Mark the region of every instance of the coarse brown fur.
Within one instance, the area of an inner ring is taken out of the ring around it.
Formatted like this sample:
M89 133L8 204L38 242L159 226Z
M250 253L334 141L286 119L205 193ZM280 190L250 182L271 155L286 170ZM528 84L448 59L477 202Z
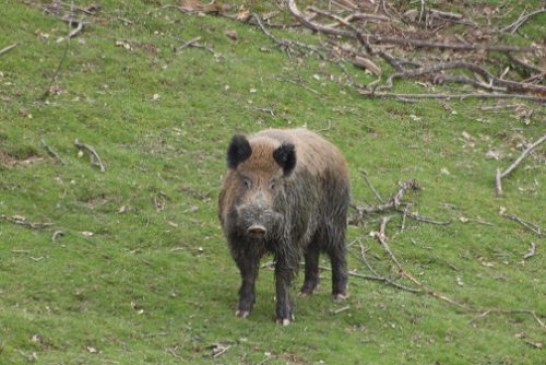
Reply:
M305 256L305 278L301 293L305 295L311 294L318 284L318 257L321 250L330 256L332 267L332 291L335 298L346 296L347 274L344 243L349 195L349 179L345 159L336 147L318 135L305 129L282 130L268 129L248 137L237 135L233 137L227 153L228 169L219 198L219 216L234 259L241 273L242 283L239 293L238 316L247 317L255 302L255 282L257 278L260 258L267 253L274 254L277 304L276 309L277 320L285 325L293 319L293 313L289 290L302 256Z

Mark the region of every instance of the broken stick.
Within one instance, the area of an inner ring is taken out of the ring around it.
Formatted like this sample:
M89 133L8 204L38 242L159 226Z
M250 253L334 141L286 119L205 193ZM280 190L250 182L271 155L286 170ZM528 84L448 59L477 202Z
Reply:
M6 53L11 50L17 46L18 46L19 43L17 42L4 48L0 50L0 55L2 55Z
M82 151L86 152L89 156L91 165L96 166L100 169L101 172L105 172L106 170L105 164L102 161L100 157L96 151L93 146L83 143L76 139L74 142L75 146L81 151Z
M501 173L500 169L497 169L496 178L496 192L497 196L502 195L502 187L501 180L511 174L527 155L528 155L537 147L541 144L546 141L546 134L529 146L505 171Z

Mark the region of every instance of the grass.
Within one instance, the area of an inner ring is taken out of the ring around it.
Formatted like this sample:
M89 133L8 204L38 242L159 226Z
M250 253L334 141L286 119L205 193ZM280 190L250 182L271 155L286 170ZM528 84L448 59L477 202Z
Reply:
M540 364L544 357L545 330L529 315L465 312L429 296L419 296L373 282L352 278L347 303L332 303L328 291L329 272L323 272L323 288L310 299L297 299L297 321L285 329L274 324L273 273L263 269L258 284L258 304L247 321L233 316L239 280L217 220L216 199L225 165L225 148L233 132L250 133L264 128L306 126L321 132L340 147L349 162L355 204L372 204L375 198L359 174L364 170L384 197L395 191L400 181L415 177L424 190L407 196L420 214L454 223L445 227L410 221L401 233L397 217L388 226L390 245L405 268L429 286L469 306L486 309L535 311L544 323L546 313L544 240L498 214L501 207L545 228L546 184L543 146L504 182L505 195L494 197L493 178L497 167L507 167L522 150L516 146L520 139L534 140L545 132L544 111L539 105L527 104L536 111L528 124L514 116L511 109L483 111L481 101L450 102L426 101L410 105L390 100L366 100L328 78L338 69L313 59L291 59L274 47L258 29L221 18L182 14L149 1L102 1L101 13L89 19L92 23L70 43L51 96L41 99L65 51L66 24L42 12L37 4L9 1L0 23L0 48L18 41L18 46L0 57L0 215L23 216L33 222L52 222L52 227L35 230L0 219L0 364L181 364ZM378 228L375 216L363 227L349 227L348 242L358 238L369 248L370 261L383 273L394 272L391 263L368 233ZM108 167L102 174L73 145L75 138L94 146ZM171 49L197 36L216 53L190 47L175 53ZM350 251L350 268L365 273L356 246ZM40 144L42 140L62 158L63 164L56 163ZM537 242L537 255L522 263L531 241ZM486 152L494 148L502 151L500 161L485 158ZM239 39L233 42L223 33L235 29ZM536 37L541 28L530 24L529 34ZM332 311L347 305L349 309L334 315ZM65 234L52 241L55 231ZM476 224L479 219L494 225Z

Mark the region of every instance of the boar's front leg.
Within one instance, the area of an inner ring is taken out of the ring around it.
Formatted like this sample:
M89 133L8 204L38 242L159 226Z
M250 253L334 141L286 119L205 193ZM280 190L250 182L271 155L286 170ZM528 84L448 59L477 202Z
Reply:
M276 296L277 303L276 304L276 320L278 324L287 325L294 320L291 297L290 296L290 289L296 268L293 264L291 264L283 257L276 257L275 274Z
M259 259L259 255L247 251L234 258L240 271L242 282L239 292L239 301L236 316L243 318L246 318L251 312L255 302L255 285L258 274Z

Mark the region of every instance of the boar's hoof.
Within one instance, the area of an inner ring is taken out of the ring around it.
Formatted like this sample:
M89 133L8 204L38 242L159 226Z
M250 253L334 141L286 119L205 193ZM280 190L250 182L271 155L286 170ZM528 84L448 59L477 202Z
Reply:
M236 313L235 313L237 317L241 318L245 318L249 316L250 312L251 311L245 310L237 310Z
M302 288L299 293L299 296L304 298L309 297L313 294L314 290L315 289Z
M283 326L288 326L294 319L294 317L291 318L293 319L285 318L277 318L276 323Z
M247 230L248 235L252 238L261 239L265 236L266 232L266 228L264 226L255 224L255 225L250 226Z
M318 287L319 287L318 282L312 283L308 283L306 282L301 288L299 294L300 297L307 297L311 296Z
M348 298L348 294L346 293L337 293L333 294L333 300L337 302L342 301Z

